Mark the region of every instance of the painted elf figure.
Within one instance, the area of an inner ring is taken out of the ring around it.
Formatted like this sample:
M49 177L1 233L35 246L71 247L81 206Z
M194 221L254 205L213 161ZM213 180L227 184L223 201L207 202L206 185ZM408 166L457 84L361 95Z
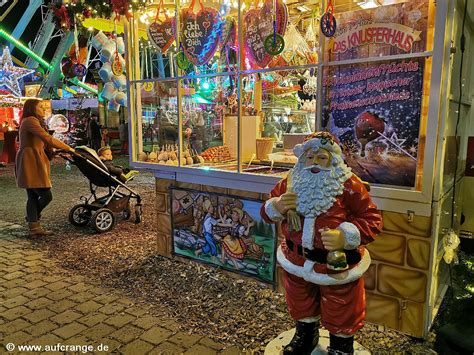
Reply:
M286 302L291 316L296 322L296 333L290 343L284 347L283 354L310 354L319 341L319 325L324 326L330 333L329 354L353 354L354 333L362 327L365 316L365 296L363 274L370 266L370 256L364 245L371 243L382 228L382 217L370 197L364 184L351 171L343 161L341 149L333 136L326 132L319 132L306 137L305 142L294 147L294 152L298 161L289 177L279 182L272 191L269 200L261 207L261 215L267 223L281 222L282 232L285 238L278 249L277 256L278 261L285 271Z

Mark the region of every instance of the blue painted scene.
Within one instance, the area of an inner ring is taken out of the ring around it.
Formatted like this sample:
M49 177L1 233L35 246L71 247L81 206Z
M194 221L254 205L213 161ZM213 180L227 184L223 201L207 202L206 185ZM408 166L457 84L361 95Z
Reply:
M268 283L274 283L276 236L274 227L264 222L260 216L261 201L247 200L225 195L205 193L198 191L172 188L172 205L173 235L174 254L197 260L230 270L239 272Z

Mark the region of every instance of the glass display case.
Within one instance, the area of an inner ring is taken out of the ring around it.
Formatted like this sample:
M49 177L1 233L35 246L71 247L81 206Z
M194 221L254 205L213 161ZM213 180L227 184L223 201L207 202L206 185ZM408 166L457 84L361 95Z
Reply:
M166 165L187 169L282 177L297 160L291 150L309 133L318 129L330 130L343 143L348 163L357 174L375 186L375 195L379 194L378 186L397 189L398 199L427 200L423 186L429 182L423 173L426 164L432 166L433 154L425 154L427 149L434 150L434 142L425 142L430 126L428 122L435 8L433 1L423 0L416 3L404 0L384 1L370 7L347 0L336 1L333 17L337 23L337 28L321 26L321 17L328 9L325 1L314 0L291 2L281 0L249 1L212 0L164 1L151 1L147 10L132 18L127 27L127 36L130 91L131 114L136 131L133 148L133 160L139 163ZM393 167L402 165L397 178L393 177Z

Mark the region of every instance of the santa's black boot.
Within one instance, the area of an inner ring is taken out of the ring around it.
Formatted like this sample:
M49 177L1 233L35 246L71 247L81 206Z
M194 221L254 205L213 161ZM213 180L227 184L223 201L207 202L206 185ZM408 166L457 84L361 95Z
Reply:
M327 350L328 350L328 355L347 355L354 354L353 341L354 343L354 336L348 337L341 337L331 334L330 335L330 345Z
M283 351L283 355L297 354L300 355L307 355L311 354L312 350L317 346L319 339L319 322L308 323L297 321L296 324L296 331L294 336L289 344L284 347Z

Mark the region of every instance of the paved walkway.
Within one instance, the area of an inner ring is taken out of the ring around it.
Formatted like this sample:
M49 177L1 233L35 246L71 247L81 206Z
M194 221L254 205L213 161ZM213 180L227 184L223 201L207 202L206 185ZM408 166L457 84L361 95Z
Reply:
M20 226L0 221L0 353L5 353L5 349L17 354L20 346L37 346L42 348L29 348L33 353L85 353L85 350L106 353L143 354L214 354L218 353L237 354L237 348L224 349L221 345L207 338L179 331L179 325L172 320L151 315L149 308L137 305L118 290L100 287L82 276L71 276L71 272L64 270L42 252L34 249L30 241L21 237L26 232Z

